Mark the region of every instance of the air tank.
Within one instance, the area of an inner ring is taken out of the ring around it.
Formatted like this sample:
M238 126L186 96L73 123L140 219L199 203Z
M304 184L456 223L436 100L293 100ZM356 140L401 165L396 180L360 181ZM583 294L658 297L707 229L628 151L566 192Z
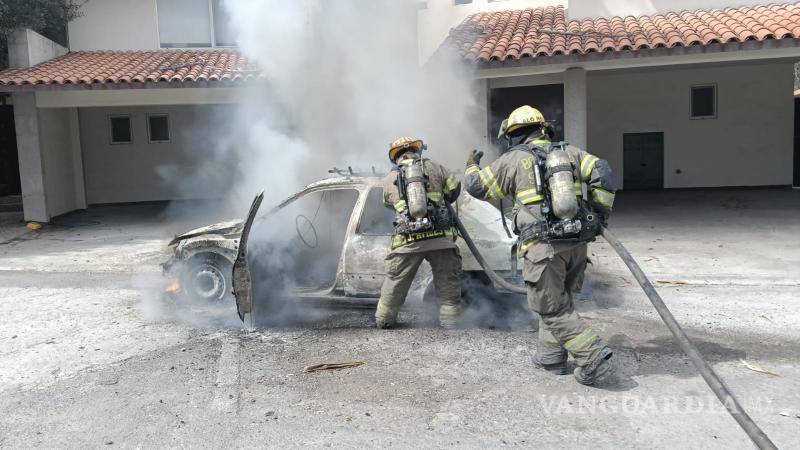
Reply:
M415 219L421 219L427 216L427 197L423 167L421 159L415 159L409 164L404 166L405 172L406 191L407 199L406 198L410 216Z
M573 170L569 157L565 150L557 149L550 152L547 157L545 164L549 174L548 185L551 197L552 209L554 215L560 219L571 219L578 213L578 204L574 185Z

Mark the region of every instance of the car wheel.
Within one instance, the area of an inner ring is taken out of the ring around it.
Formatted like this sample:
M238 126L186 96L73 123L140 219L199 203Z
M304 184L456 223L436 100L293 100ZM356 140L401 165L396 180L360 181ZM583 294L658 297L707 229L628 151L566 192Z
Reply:
M187 295L191 300L209 303L216 303L227 302L232 298L231 287L232 264L222 256L205 254L193 257L188 263L183 275L182 284Z

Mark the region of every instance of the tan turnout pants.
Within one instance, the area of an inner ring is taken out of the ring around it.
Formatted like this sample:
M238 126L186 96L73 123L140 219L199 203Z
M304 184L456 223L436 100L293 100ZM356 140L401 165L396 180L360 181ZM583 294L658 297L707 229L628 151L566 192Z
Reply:
M526 254L523 276L526 282L528 302L532 310L539 314L540 320L537 355L539 361L545 364L553 364L566 361L567 352L573 356L579 366L584 366L595 359L601 350L606 344L579 316L574 310L572 294L581 290L587 258L587 244L582 244L567 250L557 253L550 257L544 257L537 261L531 260ZM531 255L535 252L527 252Z
M382 321L388 325L393 325L396 321L398 313L406 298L408 291L423 260L427 260L431 265L435 290L440 303L440 322L443 327L454 327L461 312L461 290L460 286L461 256L457 248L445 248L447 249L434 250L411 253L401 253L391 252L385 259L385 270L386 274L381 291L381 295L375 315L376 321Z

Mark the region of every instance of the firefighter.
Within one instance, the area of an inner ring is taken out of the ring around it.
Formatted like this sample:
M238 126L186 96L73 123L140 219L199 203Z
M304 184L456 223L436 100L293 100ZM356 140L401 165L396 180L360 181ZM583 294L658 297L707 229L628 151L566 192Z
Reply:
M484 153L473 150L467 160L464 182L466 190L474 197L492 202L495 206L512 205L510 213L515 233L521 238L517 248L524 259L523 277L526 284L529 306L541 317L537 350L533 359L535 365L552 373L563 375L567 374L567 356L572 355L578 365L573 374L580 384L591 385L611 372L612 366L609 360L613 354L605 342L574 310L572 294L580 291L587 262L587 243L553 240L545 242L525 238L542 223L548 210L541 207L546 193L538 191L537 186L547 187L546 182L555 171L572 171L574 187L566 191L566 195L574 195L591 205L603 225L611 211L615 193L611 169L606 161L572 146L565 146L569 164L563 164L555 170L539 174L546 183L538 182L534 161L544 161L553 148L553 129L539 110L527 105L515 109L502 124L497 138L506 140L508 150L488 166L480 168L480 160Z
M440 303L439 320L442 327L453 329L461 312L461 292L460 288L461 256L455 243L456 230L447 206L456 200L460 192L461 185L442 165L421 156L426 147L421 140L402 136L390 144L389 159L395 166L384 181L384 204L395 211L395 233L392 237L391 250L385 260L385 277L375 316L377 327L383 329L393 326L417 271L423 260L427 260L431 266L435 290Z

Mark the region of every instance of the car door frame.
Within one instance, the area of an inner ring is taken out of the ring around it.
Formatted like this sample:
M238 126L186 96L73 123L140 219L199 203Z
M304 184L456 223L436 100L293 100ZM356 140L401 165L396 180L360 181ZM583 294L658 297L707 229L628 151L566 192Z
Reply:
M354 208L353 227L342 253L341 289L345 296L352 297L378 298L385 274L383 261L390 250L391 238L392 234L365 234L359 233L359 228L366 212L368 198L373 189L382 191L383 187L379 185L365 185L358 207ZM370 254L366 261L349 261L350 252L361 255Z
M364 183L352 182L345 184L333 184L311 185L299 191L281 202L259 217L258 213L263 197L263 192L258 194L255 198L243 226L243 231L233 268L232 281L232 287L237 306L237 311L241 320L244 320L244 316L252 312L253 302L252 294L253 290L247 248L249 241L249 233L253 227L303 197L318 192L338 190L355 190L358 195L348 222L346 234L340 252L335 280L331 287L322 291L329 295L333 295L337 292L342 292L343 257L347 246L351 239L358 224L368 190Z

